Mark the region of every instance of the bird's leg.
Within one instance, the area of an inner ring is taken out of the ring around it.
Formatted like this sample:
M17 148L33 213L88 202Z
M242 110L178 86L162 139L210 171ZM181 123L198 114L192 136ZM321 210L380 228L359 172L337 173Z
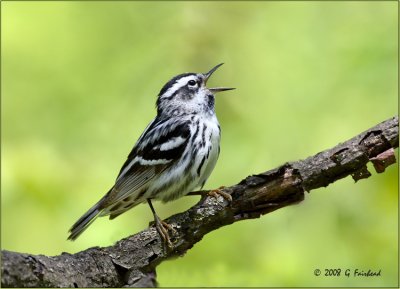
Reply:
M219 194L220 195L230 203L232 202L232 196L229 194L222 191L225 187L226 186L222 186L217 189L212 190L208 191L203 191L191 192L187 195L199 195L203 196L206 195L211 196L217 199Z
M172 248L172 243L169 236L168 230L176 231L175 230L170 224L169 224L160 219L156 213L151 202L151 199L147 199L147 201L150 207L153 214L154 218L155 225L158 232L163 240L168 246L170 248Z

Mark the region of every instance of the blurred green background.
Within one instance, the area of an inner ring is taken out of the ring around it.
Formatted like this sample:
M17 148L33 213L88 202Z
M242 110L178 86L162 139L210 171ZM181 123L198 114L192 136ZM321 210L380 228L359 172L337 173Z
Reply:
M1 20L2 48L1 165L1 237L2 249L39 254L57 255L64 251L73 253L93 246L106 246L147 227L153 216L147 205L141 205L112 221L101 217L75 242L66 241L69 227L111 187L132 146L155 113L154 105L158 91L172 76L186 71L205 72L218 63L226 62L210 80L210 85L234 86L237 90L218 95L215 103L222 131L221 157L205 188L235 184L248 175L268 170L286 162L304 158L342 142L397 113L398 44L397 27L397 2L297 2L3 2ZM259 219L237 223L210 233L182 258L162 263L157 269L159 286L398 286L398 167L391 165L384 174L378 174L369 166L372 176L355 184L351 178L343 179L328 187L312 191L301 204L276 211ZM317 277L312 273L317 269L334 268L368 270L382 270L382 277ZM198 197L186 197L168 204L154 203L158 214L164 218L187 209L198 201Z

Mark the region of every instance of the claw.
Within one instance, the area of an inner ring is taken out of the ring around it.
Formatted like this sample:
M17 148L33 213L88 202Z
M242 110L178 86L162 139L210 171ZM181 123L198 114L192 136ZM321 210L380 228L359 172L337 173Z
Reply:
M156 215L155 220L155 225L158 232L164 242L169 248L173 248L173 245L170 239L170 237L168 231L171 230L172 232L176 232L176 230L169 224L162 220Z
M212 190L207 193L208 195L213 197L217 199L219 194L221 196L224 198L230 203L232 202L232 196L229 194L222 191L225 187L226 186L221 186L220 188L213 190Z
M173 231L171 232L176 233L176 230L169 224L159 218L155 211L153 207L150 199L147 199L149 205L153 213L156 230L157 230L161 238L168 247L168 248L172 249L173 245L170 239L169 235L168 230Z

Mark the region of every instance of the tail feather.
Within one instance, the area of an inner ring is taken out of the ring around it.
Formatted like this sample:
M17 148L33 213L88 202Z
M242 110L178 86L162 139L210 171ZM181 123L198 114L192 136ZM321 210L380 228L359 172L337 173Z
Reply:
M73 241L77 239L83 231L85 231L88 227L98 216L101 212L103 210L99 208L100 206L100 202L98 202L91 208L73 225L69 231L70 233L70 237L69 235L68 240L72 240Z

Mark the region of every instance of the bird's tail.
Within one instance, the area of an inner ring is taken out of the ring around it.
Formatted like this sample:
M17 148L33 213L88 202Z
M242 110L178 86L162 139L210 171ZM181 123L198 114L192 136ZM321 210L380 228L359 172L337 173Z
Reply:
M92 207L74 224L69 231L70 233L70 237L69 235L68 240L72 240L73 241L77 239L83 231L85 231L89 226L98 216L101 213L102 209L100 209L100 205L102 200L101 200Z

